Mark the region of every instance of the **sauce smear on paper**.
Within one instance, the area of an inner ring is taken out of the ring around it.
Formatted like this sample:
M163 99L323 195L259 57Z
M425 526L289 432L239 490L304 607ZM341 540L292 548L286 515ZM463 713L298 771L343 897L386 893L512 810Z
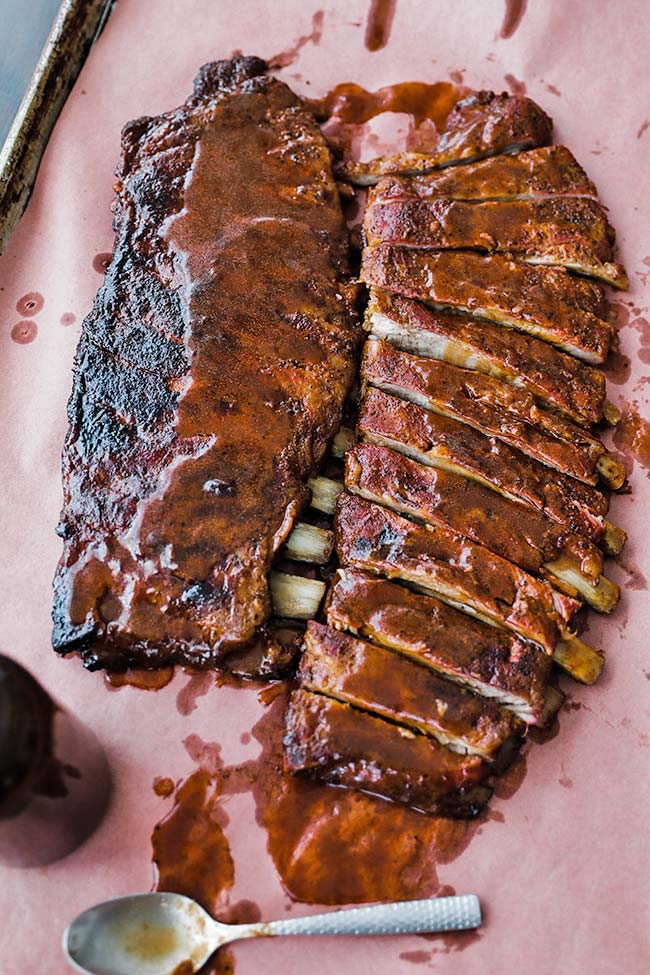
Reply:
M44 298L39 292L30 292L21 297L16 304L16 311L21 315L26 317L38 314L44 308Z
M627 404L622 411L621 420L614 432L613 439L615 445L622 453L632 456L643 468L650 469L650 422L639 415L638 411Z
M140 668L130 668L123 672L105 672L104 677L106 683L109 688L114 689L129 686L144 690L159 690L168 685L174 676L174 667L170 666L154 670L148 670Z
M29 320L23 320L16 323L12 328L10 333L12 340L18 344L29 344L34 341L38 333L38 328L36 322Z
M525 13L527 4L527 0L506 0L505 6L506 6L503 22L499 34L502 39L507 39L513 36L518 28Z
M370 52L375 52L385 47L388 42L396 5L396 0L371 0L366 25L364 41L366 47Z

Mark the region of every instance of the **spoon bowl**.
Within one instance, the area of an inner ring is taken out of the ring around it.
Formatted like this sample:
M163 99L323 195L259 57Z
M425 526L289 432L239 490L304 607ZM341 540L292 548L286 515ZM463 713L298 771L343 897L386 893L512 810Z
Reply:
M374 905L276 921L244 924L226 924L215 920L198 904L187 896L165 892L133 895L106 901L83 912L70 925L63 935L63 949L69 963L84 975L181 975L193 975L219 947L235 940L252 937L284 935L339 935L399 934L459 930L478 927L481 922L480 906L476 895L468 895Z

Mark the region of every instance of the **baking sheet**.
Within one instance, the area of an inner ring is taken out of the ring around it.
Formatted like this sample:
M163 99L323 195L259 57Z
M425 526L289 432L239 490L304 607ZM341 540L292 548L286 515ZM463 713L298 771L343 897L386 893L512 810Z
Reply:
M50 582L61 545L54 534L61 500L59 465L72 358L82 320L101 280L93 259L111 250L110 204L120 128L127 119L168 109L186 99L199 64L241 50L269 57L287 51L281 75L300 93L319 97L341 81L356 81L371 90L401 80L461 80L470 87L513 88L522 85L556 120L556 141L565 140L596 182L619 234L621 258L630 272L631 292L616 299L622 351L631 361L629 370L620 363L609 397L648 416L650 268L646 205L650 188L650 104L646 66L650 8L638 1L621 5L583 0L528 5L510 38L500 37L507 5L497 0L398 1L386 45L372 52L364 45L370 3L361 0L336 3L184 0L121 0L94 49L53 133L27 212L0 262L0 301L2 465L0 650L25 662L60 701L93 727L105 746L114 775L114 799L104 824L85 846L57 865L30 871L0 870L2 975L61 975L60 933L72 916L96 900L151 887L150 830L172 804L151 789L155 776L186 777L195 767L184 742L192 735L218 744L228 765L254 758L259 744L246 736L264 711L254 692L214 686L178 710L177 699L190 679L181 672L161 691L107 690L101 675L84 673L77 660L60 661L49 649ZM526 972L642 973L650 966L648 775L650 660L648 652L648 470L628 452L633 493L614 499L611 518L631 533L622 559L607 571L624 588L621 604L612 620L590 615L589 640L607 648L607 670L596 688L563 683L571 698L557 737L528 751L526 777L514 797L492 802L498 816L483 824L462 856L438 867L439 883L481 895L487 920L477 939L429 941L416 937L346 941L244 943L235 949L237 975L271 972L320 974L350 969L363 973L399 975L430 970L463 975ZM228 798L228 833L236 869L232 899L255 899L265 919L311 909L289 901L266 850L266 833L255 824L253 800L247 792ZM43 310L34 312L19 299L33 292L44 296ZM643 454L643 430L639 432L635 452Z

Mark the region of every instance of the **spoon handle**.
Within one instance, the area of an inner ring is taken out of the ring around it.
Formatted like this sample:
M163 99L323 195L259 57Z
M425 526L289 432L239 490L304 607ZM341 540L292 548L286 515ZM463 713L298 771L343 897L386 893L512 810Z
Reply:
M481 913L479 901L476 895L462 895L382 904L335 911L323 914L278 920L262 925L264 934L273 935L364 935L436 932L477 928L481 923Z

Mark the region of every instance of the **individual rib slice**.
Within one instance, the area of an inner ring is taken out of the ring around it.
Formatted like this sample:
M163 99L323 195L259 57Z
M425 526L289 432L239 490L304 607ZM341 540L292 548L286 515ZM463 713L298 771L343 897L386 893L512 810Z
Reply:
M503 153L510 153L550 144L552 136L552 121L532 100L518 96L481 91L460 100L448 117L444 131L433 154L405 153L373 160L367 163L349 162L343 165L338 172L358 185L371 185L384 175L390 173L412 174L429 172L435 169L474 161Z
M551 409L564 413L581 425L596 423L604 419L618 422L617 412L606 402L606 386L604 373L538 339L465 314L431 309L418 302L372 288L365 318L365 329L377 337L385 339L403 350L480 372L527 391Z
M335 522L337 553L342 564L355 566L402 580L434 594L446 602L481 619L512 630L542 647L547 653L552 654L562 634L568 632L568 623L580 606L575 600L559 592L493 553L451 530L431 525L418 525L394 512L355 496L346 493L339 496Z
M404 587L353 569L345 569L338 572L329 594L326 613L329 624L399 652L484 696L493 698L529 723L538 722L544 710L547 684L552 662L548 655L516 635L472 619L434 598L410 591Z
M578 594L597 610L608 611L614 608L619 596L618 587L602 575L603 560L600 551L584 538L568 533L544 515L525 505L508 499L469 479L449 472L420 464L396 451L370 443L357 444L346 456L345 484L348 491L417 519L456 531L529 572L543 575L572 595Z
M300 689L292 693L286 719L286 729L283 741L285 769L292 774L301 773L326 782L358 789L409 805L429 813L445 813L470 817L476 815L489 799L492 790L480 784L491 768L477 756L460 755L442 746L435 740L368 714L335 700Z
M588 197L597 200L597 190L568 148L558 145L551 145L512 155L500 155L475 163L412 177L388 176L382 179L369 194L369 200L402 199L430 199L440 197L465 201L536 199L550 197Z
M495 702L486 700L400 655L311 621L307 628L298 675L301 685L308 690L332 697L435 738L450 749L463 753L475 754L489 760L495 759L503 743L524 731L521 722L509 712L500 709Z
M625 469L610 455L599 440L569 421L538 407L530 395L491 377L434 360L397 350L392 344L371 337L365 344L361 365L361 376L365 382L500 439L545 464L588 484L596 485L600 477L610 488L621 488L627 479Z
M367 284L440 307L464 311L538 337L591 364L602 364L607 357L613 334L612 327L604 318L606 311L603 289L596 283L571 276L564 269L555 267L535 267L498 255L483 256L467 251L426 252L422 250L383 245L364 249L360 278Z
M595 489L549 469L506 444L447 418L370 387L363 396L358 421L358 430L364 439L396 449L422 463L466 476L515 501L524 501L570 531L583 535L597 543L606 531L607 497Z
M363 228L366 242L371 247L382 243L431 250L464 249L510 254L532 265L556 265L601 280L620 289L626 289L629 283L623 267L612 261L613 230L599 204L591 199L558 197L539 200L489 201L469 202L440 198L425 200L370 200L364 215Z

